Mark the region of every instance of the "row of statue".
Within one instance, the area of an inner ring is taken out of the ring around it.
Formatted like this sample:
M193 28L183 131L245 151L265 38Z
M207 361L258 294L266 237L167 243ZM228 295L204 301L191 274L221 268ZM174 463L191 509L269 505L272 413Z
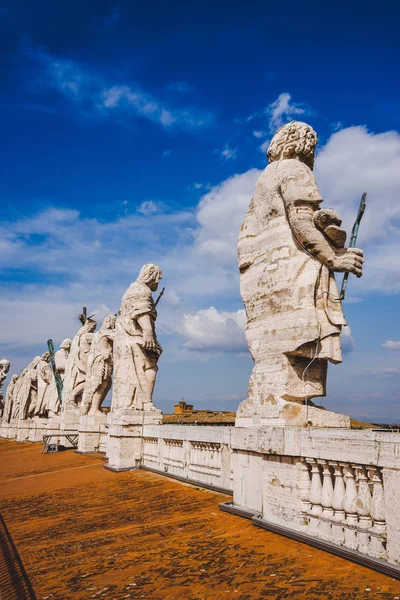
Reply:
M259 414L285 418L296 413L295 405L303 404L313 397L326 395L327 362L341 363L340 332L346 323L342 308L342 300L334 279L333 271L362 275L363 253L354 247L345 248L346 233L341 227L341 220L334 210L321 207L322 197L312 174L317 137L315 131L305 123L293 121L277 131L268 149L269 164L259 178L240 231L238 246L241 294L246 310L246 338L254 363L247 399L239 405L238 418L247 419ZM108 315L97 333L95 320L88 319L71 341L65 339L55 357L55 365L63 381L62 402L63 410L79 408L81 414L97 415L111 386L114 372L111 412L127 409L155 410L152 397L161 349L155 334L156 306L152 294L157 288L162 275L160 268L148 263L142 269L138 278L125 293L117 316ZM48 354L35 358L19 376L13 376L7 392L3 419L24 419L34 416L50 416L60 413L60 404Z
M13 375L9 384L3 409L2 422L7 424L13 420L26 420L34 417L53 418L60 414L61 407L79 409L80 415L93 415L102 414L101 407L112 385L112 376L114 372L113 409L127 409L154 410L152 397L157 371L157 363L162 350L156 338L155 325L157 314L152 294L157 288L162 277L161 268L152 264L145 264L141 270L138 278L124 294L118 315L111 314L105 317L100 329L96 332L96 321L91 318L87 319L72 340L65 339L54 356L55 369L62 382L62 403L59 397L49 351L37 357L18 375Z

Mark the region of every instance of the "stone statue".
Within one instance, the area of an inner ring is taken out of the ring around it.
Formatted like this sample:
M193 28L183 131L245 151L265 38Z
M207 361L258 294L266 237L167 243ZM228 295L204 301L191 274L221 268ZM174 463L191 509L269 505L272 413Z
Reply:
M78 407L81 400L86 379L87 363L91 344L94 332L96 328L96 321L91 319L87 319L84 325L79 329L72 342L70 352L65 367L63 386L63 406L68 412L68 405Z
M102 403L106 397L111 387L113 366L113 339L116 317L112 314L105 317L100 330L94 334L88 359L87 366L87 373L82 402L82 415L102 415L100 408Z
M35 413L37 402L37 374L36 367L41 360L41 356L36 356L33 360L22 372L18 379L18 383L15 390L16 396L16 407L15 407L19 420L25 420L32 417Z
M72 340L67 338L62 341L60 348L55 354L55 365L60 375L61 380L64 381L65 371L67 361L71 348Z
M317 139L315 131L305 123L294 121L279 129L272 140L267 153L269 164L260 177L242 225L238 243L241 294L246 310L246 337L254 363L249 385L248 398L238 407L237 425L257 424L270 418L282 418L287 423L300 424L304 416L300 406L312 398L326 395L327 362L340 363L342 359L340 344L341 329L346 323L333 272L350 272L358 277L362 276L363 254L360 249L344 248L346 233L340 228L341 220L333 209L321 209L322 198L313 176L314 156ZM327 412L313 408L312 414Z
M2 391L2 386L7 376L7 374L10 368L10 362L4 357L0 362L0 419L2 418L4 407L4 399Z
M147 264L142 267L138 279L132 283L123 296L121 305L116 322L114 342L114 382L112 406L112 410L125 409L134 409L143 411L156 411L152 399L153 392L158 368L157 363L162 351L156 337L155 324L157 313L151 292L155 292L162 277L162 273L159 267L153 264Z
M6 423L9 423L11 419L13 409L14 397L13 399L14 391L18 379L18 375L13 374L7 388L6 396L3 414L2 421Z
M55 386L52 379L54 379L52 369L49 363L50 361L50 352L45 352L41 357L41 359L36 367L37 379L37 401L34 415L47 416L50 404L51 404L51 395L56 393Z

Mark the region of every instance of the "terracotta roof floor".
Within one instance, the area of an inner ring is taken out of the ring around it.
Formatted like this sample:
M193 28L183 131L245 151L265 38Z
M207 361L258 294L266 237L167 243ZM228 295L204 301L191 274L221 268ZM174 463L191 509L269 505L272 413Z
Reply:
M20 444L4 439L0 441L0 509L39 600L93 599L200 600L235 599L239 600L284 599L331 600L400 599L400 582L332 555L255 527L249 521L220 511L218 505L230 497L178 482L143 470L115 473L105 470L100 455L83 456L70 451L43 455L41 444Z

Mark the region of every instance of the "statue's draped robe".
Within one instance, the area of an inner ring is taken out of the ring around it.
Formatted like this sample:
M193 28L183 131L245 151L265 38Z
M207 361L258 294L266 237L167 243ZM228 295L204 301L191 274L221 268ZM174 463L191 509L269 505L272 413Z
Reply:
M52 402L51 394L55 391L55 380L53 384L54 376L50 365L46 360L41 360L37 366L36 370L37 374L37 391L38 389L37 405L35 410L35 414L41 416L46 415Z
M85 386L83 396L81 413L86 414L90 411L95 393L106 380L108 384L104 392L104 399L111 387L111 382L113 366L112 356L110 353L106 356L102 350L102 346L107 344L107 339L113 335L113 330L108 329L104 330L100 329L97 333L94 334L87 363L87 370Z
M114 377L113 408L135 408L141 410L146 403L151 403L151 394L148 381L145 375L146 370L156 368L157 362L161 349L157 342L157 353L143 349L143 332L137 320L141 315L149 314L152 323L154 338L155 334L154 325L157 315L151 291L148 286L139 281L135 281L127 290L123 296L120 310L116 322L114 344Z
M86 378L86 373L87 359L89 352L91 341L93 337L93 333L89 332L87 326L83 325L74 337L71 346L70 352L66 363L63 384L63 391L62 395L63 403L63 407L70 405L76 406L73 394L74 389L80 384L84 382Z
M328 360L337 363L342 361L339 336L345 321L334 276L325 265L310 256L295 238L290 225L288 216L307 207L318 210L322 199L311 170L303 163L294 159L287 159L269 164L257 182L254 196L245 215L239 238L238 251L242 297L246 308L246 335L255 365L268 360L268 355L281 353L318 359Z
M12 416L14 401L14 392L18 379L13 382L12 378L8 385L7 389L5 402L3 416L3 422L10 422Z

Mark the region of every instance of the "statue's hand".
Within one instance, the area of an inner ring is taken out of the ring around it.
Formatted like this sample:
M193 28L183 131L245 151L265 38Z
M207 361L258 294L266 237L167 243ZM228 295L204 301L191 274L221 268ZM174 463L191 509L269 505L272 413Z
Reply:
M156 351L156 344L153 333L143 331L143 347L147 350Z
M342 272L350 272L358 277L362 277L362 271L364 260L363 255L363 251L359 249L355 248L337 249L335 256L332 260L330 265L328 265L333 271Z

